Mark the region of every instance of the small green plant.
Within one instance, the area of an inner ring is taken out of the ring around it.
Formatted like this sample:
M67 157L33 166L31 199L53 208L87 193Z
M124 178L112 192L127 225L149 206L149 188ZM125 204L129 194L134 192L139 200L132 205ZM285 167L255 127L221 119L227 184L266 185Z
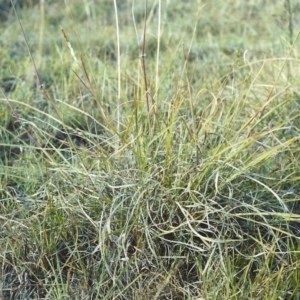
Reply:
M7 299L299 299L299 137L298 64L295 45L299 37L293 33L298 21L292 18L294 6L286 0L290 18L289 25L280 27L274 20L283 4L268 0L264 5L234 1L211 1L202 6L197 3L150 1L139 3L102 0L98 3L75 0L67 1L40 2L15 11L15 16L5 21L0 39L1 57L0 83L3 95L0 99L0 233L1 297ZM287 51L285 38L286 31L293 40ZM13 87L5 89L6 78L14 78Z

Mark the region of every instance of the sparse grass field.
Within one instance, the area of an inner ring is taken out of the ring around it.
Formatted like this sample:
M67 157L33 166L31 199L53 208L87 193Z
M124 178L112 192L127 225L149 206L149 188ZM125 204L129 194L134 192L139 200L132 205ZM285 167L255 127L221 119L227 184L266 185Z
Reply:
M22 8L17 7L17 17L12 11L1 21L0 48L0 263L1 299L126 299L130 300L287 299L300 299L300 101L299 20L300 6L297 0L275 1L271 0L239 1L227 0L193 1L149 0L146 22L145 58L142 51L145 14L145 1L81 0L51 1L30 1ZM18 17L23 25L26 42Z

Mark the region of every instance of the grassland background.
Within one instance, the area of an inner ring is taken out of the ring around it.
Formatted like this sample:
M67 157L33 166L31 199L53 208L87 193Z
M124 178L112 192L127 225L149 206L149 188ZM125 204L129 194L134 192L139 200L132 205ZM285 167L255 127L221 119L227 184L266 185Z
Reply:
M23 7L16 5L17 17L11 8L1 16L0 53L0 84L2 91L0 106L0 254L2 299L300 299L299 250L299 104L299 1L216 1L148 1L145 60L151 112L147 111L141 51L144 22L144 1L117 1L117 19L113 0L86 1L82 0L46 1L23 1ZM18 18L23 26L26 42Z

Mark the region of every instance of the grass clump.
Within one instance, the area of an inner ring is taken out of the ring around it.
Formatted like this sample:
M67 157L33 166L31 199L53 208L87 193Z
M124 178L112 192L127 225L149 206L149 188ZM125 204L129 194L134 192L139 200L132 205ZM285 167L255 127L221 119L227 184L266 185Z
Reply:
M18 18L11 16L3 21L4 32L0 42L2 48L0 82L3 94L0 100L0 161L0 254L2 299L298 299L300 295L299 276L299 112L297 36L291 26L292 14L299 9L292 1L284 4L271 1L254 4L212 1L201 7L196 3L179 2L175 4L149 1L146 17L143 5L126 2L120 4L102 0L100 4L75 1L31 4L18 12L26 38L6 39L22 32ZM146 55L140 53L144 34ZM148 94L149 110L146 101Z

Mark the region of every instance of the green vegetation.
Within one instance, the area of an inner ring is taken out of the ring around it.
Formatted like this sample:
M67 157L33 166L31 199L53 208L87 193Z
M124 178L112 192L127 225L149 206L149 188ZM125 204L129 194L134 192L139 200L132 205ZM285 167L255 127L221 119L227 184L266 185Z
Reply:
M145 1L118 1L117 13L112 0L88 1L79 0L49 1L28 1L24 8L16 7L17 15L12 12L1 21L0 50L0 84L2 92L0 103L0 254L2 299L126 299L130 300L159 299L300 299L300 185L299 140L300 112L298 38L299 19L293 18L300 10L299 2L266 0L248 1L149 1L145 27ZM142 52L144 29L146 33L145 57Z

